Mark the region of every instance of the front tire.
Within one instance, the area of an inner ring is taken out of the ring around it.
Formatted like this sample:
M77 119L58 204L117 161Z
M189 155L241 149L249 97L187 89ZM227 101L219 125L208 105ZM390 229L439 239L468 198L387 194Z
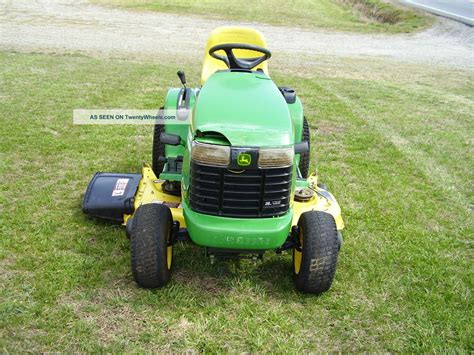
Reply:
M158 204L146 204L139 207L135 213L133 220L131 235L131 254L132 270L133 276L138 285L144 288L156 288L164 286L170 280L171 274L172 252L171 236L172 226L172 217L169 207Z
M303 178L307 178L309 174L310 164L310 149L308 152L302 153L300 155L299 169ZM303 119L303 123L302 142L307 141L308 143L309 148L310 146L310 130L308 122L305 116Z
M299 232L299 239L296 246L293 250L293 278L296 289L306 293L321 294L329 289L334 279L337 263L339 246L338 241L338 235L335 221L332 215L318 211L310 211L302 214L298 222Z

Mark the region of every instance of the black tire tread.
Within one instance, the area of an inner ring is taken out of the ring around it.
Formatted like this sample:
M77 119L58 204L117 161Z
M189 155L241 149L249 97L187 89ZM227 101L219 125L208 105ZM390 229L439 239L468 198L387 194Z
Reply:
M308 152L300 154L300 158L299 167L301 174L303 178L307 178L309 173L310 163L310 149ZM310 146L310 130L308 122L305 116L303 119L303 123L302 142L307 141L309 146Z
M131 260L133 277L139 286L146 288L155 288L164 286L169 281L171 273L167 266L167 254L168 234L171 228L172 216L170 210L167 206L156 204L146 204L139 207L134 215L130 242L131 246Z
M304 233L303 238L303 252L300 272L294 275L294 282L297 289L302 292L320 294L330 289L336 272L338 253L338 244L337 229L335 221L332 215L318 211L310 211L302 214L298 223L299 226L303 228Z

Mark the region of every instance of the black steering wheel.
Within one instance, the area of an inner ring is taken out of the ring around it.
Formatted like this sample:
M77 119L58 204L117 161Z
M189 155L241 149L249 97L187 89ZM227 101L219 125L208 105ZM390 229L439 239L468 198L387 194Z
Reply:
M209 49L209 55L214 58L223 61L227 65L229 69L240 69L249 70L257 66L263 62L271 57L271 53L268 49L261 47L253 45L240 43L226 43L214 46ZM253 58L238 58L234 55L233 50L236 49L240 49L249 50L261 53L263 55ZM226 55L220 55L215 52L223 49Z

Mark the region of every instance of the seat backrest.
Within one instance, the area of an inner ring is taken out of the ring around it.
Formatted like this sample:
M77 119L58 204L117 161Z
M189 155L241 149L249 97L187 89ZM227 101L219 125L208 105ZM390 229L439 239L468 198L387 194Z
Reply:
M206 46L203 62L203 66L201 76L201 84L204 84L208 77L218 70L228 69L226 65L223 61L214 58L209 55L209 49L218 44L231 43L242 43L255 45L260 47L267 48L266 41L262 33L252 28L235 26L223 26L215 29L210 33ZM235 56L242 58L251 58L256 56L256 52L247 50L237 49L233 51ZM265 61L252 70L261 69L268 75L268 70L267 61ZM224 54L224 51L219 51L218 54Z

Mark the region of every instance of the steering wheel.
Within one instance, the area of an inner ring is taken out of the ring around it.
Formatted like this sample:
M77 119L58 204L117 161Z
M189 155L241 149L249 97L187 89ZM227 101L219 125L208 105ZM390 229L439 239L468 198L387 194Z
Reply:
M209 49L209 55L214 58L223 61L227 65L229 69L240 69L249 70L257 66L263 62L271 57L271 53L268 49L261 47L253 45L240 43L226 43L214 46ZM240 49L249 50L261 53L263 55L253 58L238 58L234 55L233 50L236 49ZM215 52L223 49L226 55L220 55Z

